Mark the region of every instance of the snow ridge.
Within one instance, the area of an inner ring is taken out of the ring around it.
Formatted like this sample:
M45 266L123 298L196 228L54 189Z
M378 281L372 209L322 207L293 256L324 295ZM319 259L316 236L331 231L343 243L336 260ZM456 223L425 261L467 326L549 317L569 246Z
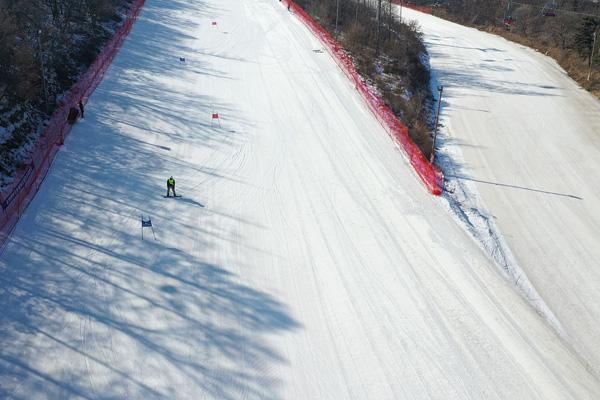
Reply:
M451 137L450 121L441 112L437 140L439 145L436 154L437 163L444 173L445 177L445 184L443 197L447 202L447 207L461 226L467 231L484 251L502 271L505 276L515 285L523 296L546 321L551 325L561 338L566 338L566 333L560 322L539 294L519 264L506 242L501 232L494 221L494 216L487 211L477 190L473 183L463 179L459 179L461 166L465 164L464 158L459 147ZM423 61L429 69L431 74L430 84L432 93L437 93L438 82L435 71L431 70L428 57L424 57Z

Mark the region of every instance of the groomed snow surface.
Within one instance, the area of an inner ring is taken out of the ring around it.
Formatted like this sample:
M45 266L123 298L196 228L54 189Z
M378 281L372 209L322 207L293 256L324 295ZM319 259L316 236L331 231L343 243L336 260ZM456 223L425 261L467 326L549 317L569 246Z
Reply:
M328 54L317 51L321 44L276 0L149 0L127 41L87 106L85 119L75 126L43 186L0 256L0 398L15 399L466 399L598 399L600 383L580 355L529 304L446 209L444 200L429 195ZM180 199L163 198L169 175L175 176ZM157 240L147 227L141 240L140 215L151 216ZM219 112L220 122L210 120L212 112Z
M421 24L437 83L444 86L442 121L442 159L453 197L464 200L466 213L481 216L498 229L509 250L505 265L519 277L526 276L544 304L551 312L563 336L596 373L600 373L600 173L600 102L570 79L554 60L530 49L497 37L404 8L403 17Z

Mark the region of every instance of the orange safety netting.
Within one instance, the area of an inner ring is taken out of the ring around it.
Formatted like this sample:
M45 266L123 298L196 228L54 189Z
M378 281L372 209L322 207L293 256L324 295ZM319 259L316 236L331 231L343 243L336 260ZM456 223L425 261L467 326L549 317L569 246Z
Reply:
M54 112L48 122L44 131L37 140L25 167L18 170L13 182L0 193L0 245L3 244L14 227L22 214L37 192L48 171L57 152L71 128L71 124L67 121L70 108L78 108L78 102L85 103L99 83L131 29L135 20L144 4L144 0L136 0L132 5L125 18L123 23L87 70L65 95L63 100Z
M392 110L386 105L383 99L371 88L365 82L356 70L350 56L344 51L336 40L305 11L292 0L286 0L286 4L299 18L321 41L326 47L338 65L359 91L372 112L384 128L396 141L404 151L410 163L427 188L429 192L435 195L440 195L443 190L443 175L441 171L428 161L418 147L409 136L408 129L396 116Z

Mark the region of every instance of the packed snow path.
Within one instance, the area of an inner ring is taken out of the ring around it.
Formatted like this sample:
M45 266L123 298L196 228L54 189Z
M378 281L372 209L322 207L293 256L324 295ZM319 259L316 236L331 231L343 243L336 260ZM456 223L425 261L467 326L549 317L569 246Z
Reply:
M275 0L215 0L197 1L149 0L128 40L88 104L85 119L75 126L42 188L0 257L0 398L17 399L418 399L596 399L600 384L488 260L442 205L443 200L429 195L338 68L307 30ZM166 178L174 174L181 199L165 199ZM141 241L140 215L151 216L157 239L147 230ZM211 113L219 112L222 124L211 123Z
M422 27L433 71L444 88L442 131L446 133L442 153L452 153L453 163L446 165L449 179L461 181L475 187L484 204L483 213L494 219L515 257L516 261L560 323L569 341L596 371L600 371L600 158L600 101L579 87L552 59L530 49L498 37L410 10L404 9L404 16L418 21Z

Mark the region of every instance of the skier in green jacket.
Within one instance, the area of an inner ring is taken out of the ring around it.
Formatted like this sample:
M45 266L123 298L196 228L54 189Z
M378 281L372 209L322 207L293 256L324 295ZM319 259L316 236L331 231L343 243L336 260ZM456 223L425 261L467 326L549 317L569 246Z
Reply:
M172 190L174 198L175 197L177 197L175 190L175 180L172 175L167 181L167 196L165 197L170 197L170 193Z

